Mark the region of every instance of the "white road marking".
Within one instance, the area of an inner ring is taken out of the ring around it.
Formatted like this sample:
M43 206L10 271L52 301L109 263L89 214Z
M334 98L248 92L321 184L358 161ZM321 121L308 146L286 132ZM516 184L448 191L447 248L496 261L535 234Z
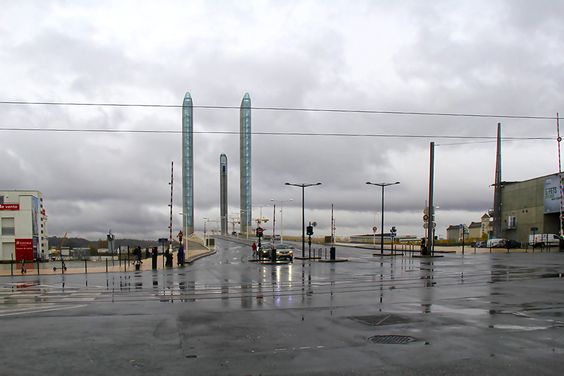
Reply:
M4 313L0 313L0 317L12 316L19 315L34 313L40 313L47 312L64 310L73 309L84 307L87 305L73 305L75 306L58 307L52 308L48 308L32 310L19 311L15 312Z

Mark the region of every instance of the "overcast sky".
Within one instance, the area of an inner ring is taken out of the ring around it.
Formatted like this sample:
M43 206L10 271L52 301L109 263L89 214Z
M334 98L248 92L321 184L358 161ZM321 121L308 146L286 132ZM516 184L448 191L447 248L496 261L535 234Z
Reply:
M179 105L189 90L195 105L239 106L245 91L250 94L253 106L536 116L555 117L564 102L564 2L547 0L465 1L0 1L0 101L166 104ZM556 120L380 114L252 110L253 132L289 132L318 135L254 135L252 139L252 176L254 215L272 217L271 199L292 201L284 204L284 233L301 234L301 190L283 183L324 183L306 190L306 220L318 221L317 234L328 236L333 203L338 236L371 232L374 221L380 229L380 187L367 186L365 182L402 182L386 189L386 232L394 224L401 235L423 235L422 212L428 194L429 142L436 142L435 193L437 233L444 236L447 225L474 222L492 205L495 162L495 140L474 137L495 137L497 123L501 121L503 138L523 138L503 141L503 180L523 180L558 172ZM0 105L0 189L36 189L44 194L49 234L104 238L109 228L119 237L154 239L168 236L170 163L175 161L174 232L181 225L181 136L177 133L40 132L4 129L33 128L181 131L181 108L152 107ZM239 130L239 110L194 108L195 230L202 231L204 218L219 219L219 155L228 154L230 215L239 215L239 135L204 133ZM319 136L325 132L373 136L355 137Z

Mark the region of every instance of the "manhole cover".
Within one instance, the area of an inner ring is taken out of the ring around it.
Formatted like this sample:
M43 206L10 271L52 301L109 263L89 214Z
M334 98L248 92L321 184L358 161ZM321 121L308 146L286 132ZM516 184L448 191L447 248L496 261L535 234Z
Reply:
M403 317L397 315L389 314L382 315L355 316L350 318L367 325L375 326L390 325L401 324L410 322L409 320Z
M405 344L416 341L417 340L413 337L409 336L397 335L377 335L370 337L369 340L374 343L383 344Z

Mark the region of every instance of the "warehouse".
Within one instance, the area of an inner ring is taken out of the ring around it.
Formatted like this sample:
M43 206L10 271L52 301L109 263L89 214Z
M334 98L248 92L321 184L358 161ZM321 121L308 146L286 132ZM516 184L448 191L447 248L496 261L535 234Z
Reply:
M502 231L502 237L508 239L516 240L523 243L527 242L530 234L539 233L559 234L560 224L559 218L561 199L559 192L559 174L553 174L528 180L517 182L502 182L501 207Z

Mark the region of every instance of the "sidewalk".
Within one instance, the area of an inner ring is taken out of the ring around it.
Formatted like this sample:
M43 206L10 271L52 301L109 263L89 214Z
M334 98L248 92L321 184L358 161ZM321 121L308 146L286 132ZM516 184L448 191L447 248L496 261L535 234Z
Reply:
M134 260L131 256L129 261L122 259L121 262L117 260L91 261L65 261L66 269L63 274L82 274L87 273L118 272L124 272L135 271L135 264ZM9 276L13 274L15 276L28 275L55 275L62 274L62 264L60 260L40 263L35 263L29 262L24 264L25 272L22 272L22 264L13 263L13 271L10 264L0 264L0 276ZM198 259L215 253L215 250L207 248L202 245L195 245L188 249L185 256L186 266ZM152 269L152 258L144 258L140 266L140 270L144 271ZM164 256L160 253L157 258L157 270L166 269L171 269L164 266ZM181 268L177 263L177 251L173 251L173 268Z

